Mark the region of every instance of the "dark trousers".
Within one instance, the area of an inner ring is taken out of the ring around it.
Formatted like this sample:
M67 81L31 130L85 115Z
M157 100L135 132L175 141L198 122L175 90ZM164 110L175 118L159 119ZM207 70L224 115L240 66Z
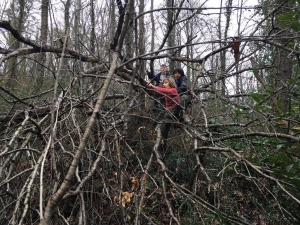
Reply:
M180 117L180 111L182 110L186 110L188 106L191 102L191 95L185 94L184 94L180 96L180 100L178 104L175 106L174 111L174 115L177 115L175 116Z
M156 110L160 110L165 109L166 104L165 102L165 98L160 96L156 96L156 98L154 102L154 107Z
M169 132L172 124L170 123L165 123L161 131L162 141L158 148L158 149L161 159L165 158L164 157L167 145L167 141ZM165 114L165 118L169 118L168 119L176 117L178 119L180 115L175 112L175 109L173 109ZM170 115L171 112L174 115Z
M191 102L191 95L185 94L181 96L180 95L180 99L179 103L168 113L166 113L165 118L167 117L168 118L177 117L175 118L180 119L181 113L179 113L183 110L186 110L188 106ZM164 158L165 151L167 146L167 141L169 132L171 127L171 123L165 123L163 127L161 133L163 140L158 149L162 159L163 158ZM174 115L173 116L169 115L170 112Z

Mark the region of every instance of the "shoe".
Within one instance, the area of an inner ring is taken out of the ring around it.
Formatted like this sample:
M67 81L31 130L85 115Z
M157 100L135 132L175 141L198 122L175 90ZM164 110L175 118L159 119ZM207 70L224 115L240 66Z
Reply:
M191 124L192 123L192 119L188 116L190 115L187 115L184 111L182 115L183 121L184 123Z
M169 111L171 112L167 112L167 114L165 116L166 119L175 120L179 117L178 115L174 114L174 111Z

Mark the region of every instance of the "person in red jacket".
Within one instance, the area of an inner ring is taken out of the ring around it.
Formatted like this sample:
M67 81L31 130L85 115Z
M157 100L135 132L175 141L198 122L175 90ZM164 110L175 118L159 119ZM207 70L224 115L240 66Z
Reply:
M166 109L169 110L175 107L180 100L176 86L175 82L173 78L165 78L162 83L163 87L154 86L154 85L150 83L147 85L151 88L155 89L158 93L159 94L164 96L166 104Z
M148 86L156 90L158 94L165 96L166 108L169 112L169 113L165 116L170 118L170 113L172 113L178 120L179 114L174 113L174 110L177 104L179 103L180 99L176 86L176 84L173 78L165 78L163 81L163 87L159 87L152 85L154 84L149 83ZM167 143L168 134L170 129L171 123L166 123L163 128L161 134L163 138L162 144L160 144L158 149L159 155L159 156L162 160L164 157L166 147Z
M147 70L146 71L148 77L151 83L153 83L154 80L154 85L158 87L163 87L163 81L166 77L167 78L171 77L166 64L161 64L160 68L160 72L156 74L156 75L151 72ZM165 103L164 98L158 95L155 96L154 106L155 107L151 110L155 112L159 112L163 109L162 108L161 106L165 107Z

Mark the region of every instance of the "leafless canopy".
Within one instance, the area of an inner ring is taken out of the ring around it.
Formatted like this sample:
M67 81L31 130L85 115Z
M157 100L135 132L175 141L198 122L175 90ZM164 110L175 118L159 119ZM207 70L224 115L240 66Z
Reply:
M23 0L0 1L0 224L217 224L298 224L300 207L299 102L299 1L281 1L277 0L254 2L249 1L181 0L152 1L136 0L117 1ZM166 120L164 115L169 112L153 110L154 95L147 87L146 69L157 74L160 64L167 64L171 75L174 67L182 67L187 76L192 101L186 113L192 121ZM172 124L168 140L163 140L160 130L167 122ZM158 146L162 143L167 143L165 159L159 158Z

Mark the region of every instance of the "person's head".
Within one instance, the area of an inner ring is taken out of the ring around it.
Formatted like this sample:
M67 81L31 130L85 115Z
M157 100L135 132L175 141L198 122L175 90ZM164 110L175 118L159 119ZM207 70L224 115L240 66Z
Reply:
M162 83L164 88L176 88L176 86L175 82L173 78L165 78Z
M161 72L164 73L167 71L167 67L166 64L161 64L160 69Z
M175 68L173 72L173 75L176 80L177 80L182 76L184 76L184 72L182 68Z

